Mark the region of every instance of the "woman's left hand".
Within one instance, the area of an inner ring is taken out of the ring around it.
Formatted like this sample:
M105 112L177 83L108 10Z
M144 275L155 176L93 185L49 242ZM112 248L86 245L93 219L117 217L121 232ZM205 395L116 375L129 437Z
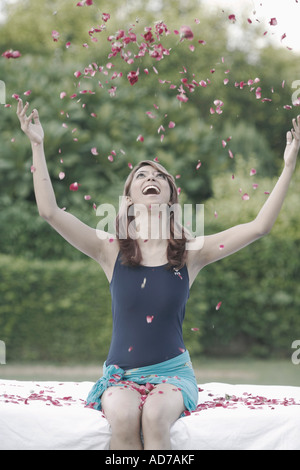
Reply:
M293 119L293 128L287 132L287 143L284 155L285 166L290 167L294 170L298 153L300 146L300 115L298 115L296 119Z

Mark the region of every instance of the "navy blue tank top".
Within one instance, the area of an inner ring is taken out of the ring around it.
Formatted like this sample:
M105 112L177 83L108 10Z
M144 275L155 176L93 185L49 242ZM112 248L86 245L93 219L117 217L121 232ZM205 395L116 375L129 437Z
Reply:
M185 308L189 295L189 279L186 265L178 272L174 268L168 269L166 265L154 267L144 266L132 267L121 264L121 258L119 252L114 268L113 276L110 285L112 304L113 327L111 343L107 359L106 365L117 365L124 370L156 364L172 358L182 353L185 349L182 333L182 325L185 314Z

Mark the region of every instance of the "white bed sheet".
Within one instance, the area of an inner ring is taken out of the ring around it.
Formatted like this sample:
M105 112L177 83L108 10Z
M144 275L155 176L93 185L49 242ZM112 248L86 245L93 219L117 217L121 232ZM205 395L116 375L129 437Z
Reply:
M199 402L198 409L189 415L179 419L171 428L171 441L173 450L300 450L300 387L248 385L235 385L220 383L199 384ZM40 382L0 380L0 450L109 450L110 427L102 413L85 407L85 400L93 382Z

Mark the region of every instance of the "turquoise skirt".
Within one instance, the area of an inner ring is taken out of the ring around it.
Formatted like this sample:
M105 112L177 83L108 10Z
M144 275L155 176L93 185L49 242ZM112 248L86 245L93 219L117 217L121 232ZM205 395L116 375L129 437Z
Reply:
M90 391L86 401L88 406L100 411L101 409L101 396L108 387L115 386L124 386L124 382L129 381L139 385L150 384L154 384L167 383L176 386L182 393L185 407L189 411L195 410L198 402L198 388L188 350L172 359L154 365L131 369L125 371L121 368L115 365L106 366L104 362L103 371L103 375L94 385Z

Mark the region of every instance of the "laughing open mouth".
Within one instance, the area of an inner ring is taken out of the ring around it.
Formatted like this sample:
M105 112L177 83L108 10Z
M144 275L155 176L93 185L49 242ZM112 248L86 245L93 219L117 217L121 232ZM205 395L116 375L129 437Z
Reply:
M157 186L151 185L149 185L145 187L142 192L143 192L144 195L156 194L160 194L160 190Z

